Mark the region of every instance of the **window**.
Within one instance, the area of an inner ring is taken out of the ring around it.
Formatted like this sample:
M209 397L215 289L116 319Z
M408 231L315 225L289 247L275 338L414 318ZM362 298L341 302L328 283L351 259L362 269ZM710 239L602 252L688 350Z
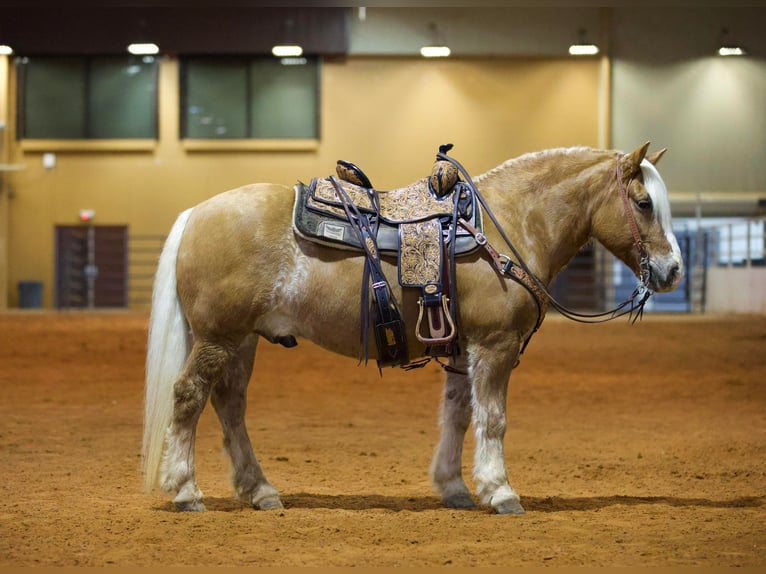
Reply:
M181 131L184 138L197 139L226 139L247 138L270 139L317 139L319 134L318 119L319 67L317 58L275 58L271 56L254 58L189 58L184 60L181 70L182 80Z
M19 137L31 139L119 139L144 138L155 139L157 135L157 92L158 74L156 58L150 56L138 57L35 57L18 58L19 82Z

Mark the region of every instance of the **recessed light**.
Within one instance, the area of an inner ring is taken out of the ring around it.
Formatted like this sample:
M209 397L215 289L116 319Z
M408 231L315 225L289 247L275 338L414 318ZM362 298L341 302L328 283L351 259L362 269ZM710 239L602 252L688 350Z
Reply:
M127 48L129 53L136 55L153 55L159 53L159 48L156 44L152 43L132 43Z
M444 46L425 46L421 48L420 52L422 56L427 58L440 57L448 57L451 53L450 47Z
M276 57L298 57L303 54L303 50L301 46L297 45L277 45L272 48L272 54Z
M595 55L599 53L599 47L593 44L574 44L569 47L569 54L577 56L591 55Z

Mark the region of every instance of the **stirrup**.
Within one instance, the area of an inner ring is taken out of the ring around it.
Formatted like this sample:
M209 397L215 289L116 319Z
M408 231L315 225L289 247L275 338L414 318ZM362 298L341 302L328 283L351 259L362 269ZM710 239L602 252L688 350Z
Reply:
M432 319L432 313L442 312L442 317L446 317L447 326L449 327L449 331L441 337L432 338L430 337L423 337L421 334L421 326L426 306L422 297L417 301L420 308L415 331L417 337L420 342L428 346L446 345L454 340L456 333L455 325L449 309L449 298L445 295L441 295L441 301L442 303L441 308L437 306L429 307L428 321L430 330L434 327L434 323Z

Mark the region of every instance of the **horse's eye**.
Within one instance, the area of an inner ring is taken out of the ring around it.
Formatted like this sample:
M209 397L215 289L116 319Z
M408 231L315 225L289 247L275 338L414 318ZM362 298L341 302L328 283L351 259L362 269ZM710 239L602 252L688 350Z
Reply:
M648 210L652 208L652 203L650 199L641 199L636 202L636 203L639 209L643 211L644 211Z

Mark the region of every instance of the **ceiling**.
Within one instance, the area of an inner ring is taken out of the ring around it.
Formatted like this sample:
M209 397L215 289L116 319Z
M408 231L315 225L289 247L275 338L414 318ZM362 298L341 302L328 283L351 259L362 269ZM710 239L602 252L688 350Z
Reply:
M299 43L307 54L324 55L342 55L348 51L348 8L290 8L229 6L205 7L112 7L74 6L62 3L58 6L36 7L0 7L0 44L10 45L18 55L123 54L128 44L136 42L154 42L166 54L247 54L270 53L274 44Z

